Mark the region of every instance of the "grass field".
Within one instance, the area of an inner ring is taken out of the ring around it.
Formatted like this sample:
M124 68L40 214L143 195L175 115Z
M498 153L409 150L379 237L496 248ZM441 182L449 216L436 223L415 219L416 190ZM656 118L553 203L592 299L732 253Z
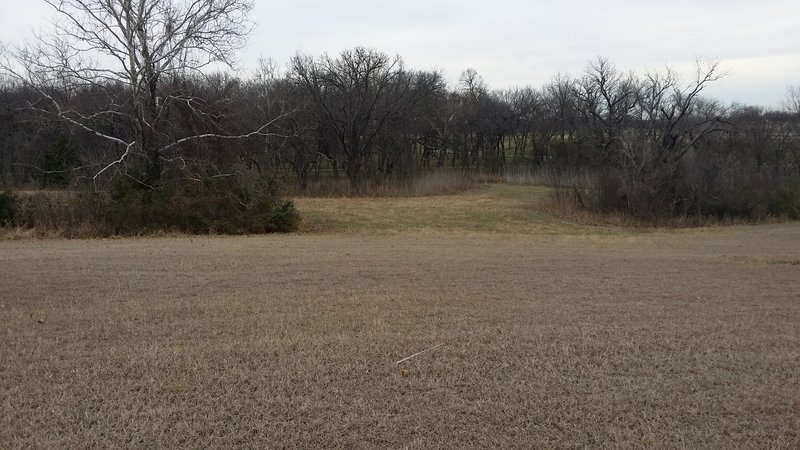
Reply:
M0 447L394 447L635 447L798 448L800 440L800 224L788 224L645 232L564 222L539 210L540 187L483 186L459 195L421 198L298 200L307 233L281 236L2 241L0 250ZM440 345L399 365L396 361Z
M303 231L340 233L354 232L372 234L390 234L400 232L478 232L528 234L604 234L624 231L616 227L597 227L561 220L546 212L550 191L548 187L498 184L479 184L465 192L443 196L371 198L301 198L294 200L304 217L301 227Z

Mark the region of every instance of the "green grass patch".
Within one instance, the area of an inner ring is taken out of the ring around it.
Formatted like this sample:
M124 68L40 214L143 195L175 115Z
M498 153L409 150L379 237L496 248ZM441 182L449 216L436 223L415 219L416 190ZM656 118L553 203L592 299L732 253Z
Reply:
M479 184L461 193L437 196L405 198L300 198L295 201L303 219L301 230L316 232L392 232L415 231L486 232L535 233L617 233L624 229L620 227L596 226L572 222L555 216L547 212L545 206L551 192L550 188L539 186L524 186L504 184Z

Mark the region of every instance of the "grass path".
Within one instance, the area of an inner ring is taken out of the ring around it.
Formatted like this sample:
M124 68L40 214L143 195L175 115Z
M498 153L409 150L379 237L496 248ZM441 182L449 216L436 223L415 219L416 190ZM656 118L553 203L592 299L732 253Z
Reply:
M303 217L300 230L314 232L339 232L376 233L414 231L449 231L557 234L584 233L615 233L623 230L615 227L597 227L574 223L557 218L545 211L543 206L550 192L549 188L534 186L522 186L502 184L480 184L462 193L439 196L408 198L404 197L370 198L298 198L295 202Z

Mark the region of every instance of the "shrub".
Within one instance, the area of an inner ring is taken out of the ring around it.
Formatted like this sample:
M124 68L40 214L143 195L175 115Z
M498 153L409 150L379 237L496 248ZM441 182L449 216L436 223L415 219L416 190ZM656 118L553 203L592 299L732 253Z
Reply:
M640 219L655 222L690 216L717 219L734 219L763 220L769 217L800 218L800 179L796 176L779 176L768 169L760 169L753 165L736 164L699 167L694 161L688 161L669 171L654 172L648 176L631 180L620 170L604 172L588 191L593 193L586 205L589 209L605 213L624 213Z
M279 198L272 184L267 182L253 182L237 184L234 180L209 180L201 182L174 183L156 191L134 182L119 182L112 193L95 193L83 191L39 191L18 196L7 193L0 194L0 225L12 225L33 231L36 235L75 237L91 237L169 232L231 234L284 232L295 231L299 223L299 215L293 203Z
M104 220L116 234L137 234L158 231L173 231L200 234L212 233L231 234L286 232L295 230L299 222L299 216L292 202L279 199L271 183L260 182L237 186L233 180L208 180L200 182L189 182L153 190L131 182L121 183L106 202Z
M595 200L595 206L602 212L618 211L625 208L626 202L626 195L621 177L619 173L606 170L601 173L596 180L597 186L597 197Z
M17 206L17 197L13 193L7 192L2 192L0 195L0 225L11 225L15 223L15 219Z
M300 217L292 201L288 200L279 202L269 207L256 208L256 211L253 213L251 231L260 232L286 232L295 231L299 224Z

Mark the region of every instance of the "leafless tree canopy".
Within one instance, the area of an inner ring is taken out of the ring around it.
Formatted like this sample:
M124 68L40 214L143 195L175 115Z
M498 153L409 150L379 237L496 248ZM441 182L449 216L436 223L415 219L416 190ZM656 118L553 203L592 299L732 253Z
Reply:
M786 106L789 111L790 112L799 116L800 116L800 86L793 86L788 89L787 94Z
M291 62L291 79L304 90L315 107L320 131L330 138L335 148L328 149L328 154L335 159L336 153L341 154L346 172L354 187L358 187L365 171L374 163L386 174L391 171L398 158L409 153L413 140L413 134L407 121L420 114L420 105L445 90L440 74L431 72L416 72L406 70L400 57L392 57L370 49L358 48L343 52L337 59L326 55L316 59L298 54ZM378 160L373 157L379 148L387 149ZM398 147L402 148L400 152L392 151Z
M251 26L247 18L253 5L251 0L45 0L58 13L53 32L39 37L36 45L20 49L4 64L5 72L19 82L36 91L40 98L30 104L31 108L64 120L107 141L117 148L97 157L94 179L113 168L146 183L157 183L162 178L165 163L180 160L185 167L186 157L179 152L183 144L204 139L231 137L224 129L213 128L204 133L174 133L168 120L179 110L189 111L201 124L214 114L204 99L190 95L180 88L181 80L205 78L205 71L217 64L230 67L234 62L235 51L243 45ZM73 101L78 93L87 93L99 101L92 104L79 104ZM138 157L138 165L147 167L142 174L127 170L129 161ZM267 124L263 125L240 137L265 132Z

